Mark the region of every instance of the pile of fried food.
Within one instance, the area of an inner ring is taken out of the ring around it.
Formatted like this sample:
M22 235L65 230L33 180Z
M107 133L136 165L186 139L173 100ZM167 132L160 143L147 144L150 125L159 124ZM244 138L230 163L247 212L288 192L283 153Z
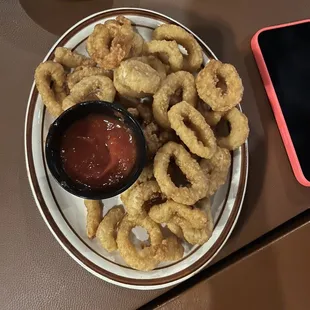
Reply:
M201 47L192 35L177 25L163 24L153 31L151 41L147 42L137 33L129 20L121 15L114 20L109 20L102 24L97 24L87 40L87 51L90 58L63 47L56 48L54 61L47 61L39 65L35 73L36 86L49 113L56 117L65 110L80 102L94 98L110 102L116 101L121 102L140 123L143 129L147 144L149 162L136 182L121 195L122 205L116 206L109 210L102 220L102 202L85 200L87 211L87 234L89 238L97 237L103 247L110 252L117 250L128 265L135 269L147 271L155 268L159 263L182 259L184 252L182 243L187 242L192 245L202 245L210 238L213 228L209 199L226 181L231 162L230 152L238 148L246 141L249 131L247 117L236 107L241 101L243 94L242 82L235 68L231 65L211 59L203 69L203 55ZM131 232L136 225L145 228L149 235L149 242L142 244L139 249L132 241ZM226 128L226 134L221 134L220 126ZM164 235L163 231L171 231L168 235ZM207 206L204 211L201 205Z

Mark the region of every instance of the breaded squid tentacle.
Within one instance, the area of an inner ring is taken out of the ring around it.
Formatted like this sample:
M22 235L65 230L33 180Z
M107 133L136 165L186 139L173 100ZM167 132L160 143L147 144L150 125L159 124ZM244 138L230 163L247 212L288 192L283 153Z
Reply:
M86 226L87 230L87 237L91 239L95 237L97 229L99 225L101 220L102 206L101 202L97 200L84 200L85 207L87 208L87 222Z

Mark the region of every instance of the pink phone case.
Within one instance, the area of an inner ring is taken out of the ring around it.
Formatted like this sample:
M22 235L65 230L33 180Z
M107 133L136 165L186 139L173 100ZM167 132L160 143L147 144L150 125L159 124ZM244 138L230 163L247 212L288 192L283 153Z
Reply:
M276 121L292 167L295 176L299 183L305 186L310 187L310 181L307 180L304 175L299 162L293 143L284 117L274 88L263 56L258 42L258 35L264 31L279 28L290 26L303 23L310 22L310 19L305 20L272 26L264 28L258 31L253 37L251 41L251 47L258 67L263 81L264 86L272 108L275 116Z

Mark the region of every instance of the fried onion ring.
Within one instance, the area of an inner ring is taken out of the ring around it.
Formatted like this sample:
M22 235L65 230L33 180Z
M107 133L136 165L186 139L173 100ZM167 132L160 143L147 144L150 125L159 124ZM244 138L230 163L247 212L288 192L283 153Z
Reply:
M113 103L116 92L112 80L105 76L89 76L91 77L86 77L76 84L74 86L71 90L71 93L63 101L62 108L66 110L71 107L78 103L82 102L87 96L92 93L96 93L97 97L101 100Z
M143 218L139 217L134 219L130 218L126 215L120 223L117 238L117 244L120 254L128 265L133 268L139 270L148 271L153 269L157 266L159 262L169 260L175 260L180 259L183 255L184 250L181 244L176 240L178 239L172 237L164 239L159 225L148 217ZM146 229L149 235L151 245L139 250L135 246L130 240L130 232L135 226L140 226Z
M42 98L42 100L50 114L56 117L58 117L63 111L61 104L62 104L61 100L66 96L65 89L65 81L66 75L63 67L59 64L55 62L51 61L46 61L38 66L35 71L35 83L38 91ZM53 86L51 88L51 82L53 82Z
M91 58L95 60L99 65L101 67L105 69L113 69L119 66L120 62L127 57L131 49L133 40L134 34L130 21L122 16L118 16L115 20L111 20L104 23L106 24L97 24L94 29L94 30L87 40L87 50Z
M167 24L163 24L158 27L153 31L152 38L156 40L175 40L179 44L183 46L187 51L187 55L183 55L185 60L184 69L191 72L197 71L200 67L202 65L203 59L202 49L192 34L189 33L185 30L179 26L175 25Z
M168 117L172 128L186 145L192 153L204 158L211 158L214 153L216 149L216 140L212 130L205 120L203 116L192 106L186 102L182 101L172 107L168 113ZM188 128L188 122L192 125Z
M124 216L125 212L123 207L121 206L116 206L112 208L111 208L105 216L99 225L96 233L96 237L99 239L101 246L109 252L111 252L117 250L116 235L116 231L118 223L121 221Z
M153 40L144 44L144 53L149 55L152 54L159 55L159 58L161 54L167 55L168 59L168 62L173 73L174 72L182 70L183 66L183 58L182 54L179 49L177 42L173 41L160 40Z
M243 88L242 81L235 68L235 67L230 64L224 64L217 60L210 60L203 70L198 73L196 80L196 85L198 94L201 99L210 106L213 111L225 112L231 109L237 105L241 101L243 94ZM219 82L221 82L225 85L222 87L218 86Z
M55 57L55 61L69 68L75 68L79 66L88 66L92 67L96 66L96 62L92 59L80 54L76 52L71 51L69 48L61 47L57 47L54 53Z
M169 198L170 198L176 202L188 205L192 205L202 198L206 196L208 188L207 179L196 160L194 160L190 154L185 149L182 145L170 141L160 148L156 154L154 160L154 175L162 192ZM175 161L190 183L190 186L186 187L176 187L167 171L171 157L175 157Z
M223 148L227 148L229 150L234 150L241 146L246 140L248 138L249 132L248 120L246 116L236 108L233 108L223 116L223 119L227 120L229 122L230 126L230 132L228 136L224 137L219 137L218 140L218 145Z
M200 166L207 177L209 181L208 197L212 196L219 188L221 185L225 184L231 163L231 156L228 150L223 148L217 147L215 154L209 159L202 159L200 162Z
M197 94L193 75L188 72L184 71L180 71L175 73L171 73L162 83L161 86L155 94L153 104L153 114L156 121L160 126L166 129L170 129L170 123L168 117L168 111L171 97L179 90L177 89L182 89L182 100L179 101L185 101L194 107L196 104Z
M87 209L87 222L86 226L87 234L88 238L91 239L95 237L97 229L99 225L101 220L102 206L100 201L96 200L84 200L84 204Z
M100 75L109 77L111 80L113 77L113 72L109 70L105 70L101 68L95 67L93 67L81 66L71 73L67 75L67 84L69 89L71 90L75 84L76 84L80 81L85 77Z

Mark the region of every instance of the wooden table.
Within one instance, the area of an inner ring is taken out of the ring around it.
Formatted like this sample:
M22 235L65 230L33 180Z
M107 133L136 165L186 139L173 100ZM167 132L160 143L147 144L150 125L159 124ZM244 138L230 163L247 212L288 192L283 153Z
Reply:
M74 22L91 13L112 7L133 6L157 10L179 20L199 35L211 48L221 60L232 63L236 66L243 80L245 88L243 107L249 118L251 133L249 140L250 163L248 189L240 219L230 239L214 262L219 261L307 209L310 201L310 190L299 185L294 177L290 166L255 64L251 53L249 41L256 30L265 26L309 17L310 5L309 1L277 0L271 1L219 0L181 0L177 1L155 0L130 1L76 0L8 0L0 2L0 37L1 57L0 64L2 79L0 86L2 97L2 109L0 114L1 160L1 182L0 271L0 309L134 309L165 293L168 290L146 291L140 292L117 287L99 280L80 267L64 252L48 230L37 209L31 194L26 174L23 141L24 119L26 106L35 68L61 33Z

